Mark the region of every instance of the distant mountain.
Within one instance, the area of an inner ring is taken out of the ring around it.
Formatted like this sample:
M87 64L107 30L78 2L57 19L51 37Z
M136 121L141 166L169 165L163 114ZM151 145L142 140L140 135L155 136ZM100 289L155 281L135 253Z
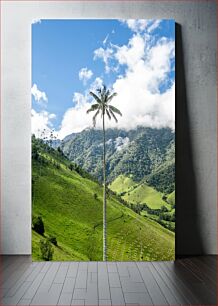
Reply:
M53 140L50 140L50 146L55 149L59 147L60 145L61 147L61 140L57 139Z
M169 193L175 189L174 183L175 169L175 134L170 128L155 129L140 127L136 129L128 131L121 129L106 129L106 147L107 169L107 174L108 182L111 182L120 175L131 176L134 181L138 182L144 180L150 185L155 187L159 191ZM94 176L100 181L102 181L102 130L93 129L87 129L79 133L68 135L62 142L62 149L65 155L73 162L79 165Z

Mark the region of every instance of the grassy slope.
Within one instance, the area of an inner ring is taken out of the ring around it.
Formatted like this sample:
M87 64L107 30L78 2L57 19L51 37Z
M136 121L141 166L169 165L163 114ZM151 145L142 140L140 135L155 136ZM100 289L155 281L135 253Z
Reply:
M168 203L172 204L170 205L175 205L175 191L174 191L168 195L167 199Z
M45 226L45 235L54 235L57 239L59 247L55 247L54 260L102 260L102 189L99 184L89 179L84 178L74 171L69 171L63 163L60 170L51 165L41 167L37 162L33 161L33 176L36 177L34 185L33 208L33 214L42 216ZM108 209L107 213L108 223L108 260L166 260L174 258L174 234L156 223L143 217L138 215L118 202L115 198L111 197L108 201ZM38 244L41 236L33 232L33 259L40 260L40 254ZM97 200L93 195L97 193Z
M135 185L137 185L132 179L132 178L124 176L125 175L120 175L110 184L109 188L113 191L117 193L121 193L125 191L125 192L129 191L134 188Z
M42 260L40 254L39 243L42 238L43 240L43 237L34 231L32 231L32 247L33 259L37 261L41 261ZM61 246L57 246L57 247L53 245L54 252L53 256L53 260L56 261L68 260L68 261L72 260L72 258L71 256L67 254L65 250L63 250Z
M126 177L122 175L121 175L115 179L111 184L110 186L109 186L111 190L117 193L126 192L126 194L122 196L125 201L135 204L138 203L146 203L150 208L155 209L161 208L161 206L165 206L170 209L170 204L169 206L166 202L162 200L162 193L161 193L157 191L153 188L149 186L145 183L137 185L131 178Z

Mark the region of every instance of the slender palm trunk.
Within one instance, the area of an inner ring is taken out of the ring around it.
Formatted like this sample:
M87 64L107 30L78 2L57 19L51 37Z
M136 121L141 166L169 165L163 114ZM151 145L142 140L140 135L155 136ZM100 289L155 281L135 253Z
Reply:
M106 239L107 233L106 216L106 154L105 137L105 124L104 111L103 114L103 261L107 261L107 243Z

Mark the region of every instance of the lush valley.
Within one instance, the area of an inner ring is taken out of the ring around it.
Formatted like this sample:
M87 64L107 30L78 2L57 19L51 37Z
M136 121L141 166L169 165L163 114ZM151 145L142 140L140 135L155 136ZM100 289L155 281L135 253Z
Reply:
M165 227L175 232L175 191L168 195L161 193L153 188L154 187L149 186L143 181L139 183L133 181L132 177L126 177L120 174L108 187L124 201L125 205L129 207L136 212L140 214L158 222Z
M60 149L54 150L40 140L33 138L32 142L32 205L33 217L41 217L44 224L45 231L42 236L34 230L32 237L33 260L42 260L39 244L40 240L44 240L49 237L55 237L57 241L57 245L52 245L54 251L53 260L102 260L102 186L89 174L76 164L69 161L64 155ZM108 191L107 204L108 260L169 260L174 258L174 233L165 228L153 220L144 213L138 213L133 210L118 196ZM132 178L126 177L124 185L131 189L135 183ZM162 194L155 190L157 198ZM173 195L170 195L169 200L173 200Z
M146 204L152 209L157 209L162 207L163 206L167 206L165 207L170 208L170 206L167 202L163 200L163 194L157 191L153 188L149 186L144 182L138 183L133 181L131 178L120 175L112 182L109 186L110 189L115 192L119 195L126 201L130 203L137 204Z
M120 197L125 205L129 207L136 212L158 222L170 230L175 231L175 138L175 134L170 128L155 129L139 127L133 130L109 129L106 130L106 156L107 162L106 166L108 186L114 193ZM68 157L72 161L79 165L88 172L92 174L99 182L102 182L102 132L97 129L87 129L79 133L75 133L68 136L62 141L61 147L63 151ZM168 201L168 196L173 193L174 195L174 204L172 200Z

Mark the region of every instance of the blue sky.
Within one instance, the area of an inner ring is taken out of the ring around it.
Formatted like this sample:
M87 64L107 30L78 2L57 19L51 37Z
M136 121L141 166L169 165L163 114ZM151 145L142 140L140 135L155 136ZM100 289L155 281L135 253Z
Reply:
M156 127L173 125L174 119L166 118L161 118L161 112L168 112L162 109L156 110L159 104L164 103L168 108L175 103L172 92L170 103L168 95L174 84L174 69L175 57L174 53L175 27L173 20L88 20L41 20L32 24L32 127L33 133L44 128L48 130L55 129L61 138L72 132L79 131L92 124L91 117L87 116L85 111L92 102L88 93L90 89L94 90L103 83L119 94L113 105L121 107L123 111L130 106L131 100L127 102L132 93L134 100L138 101L141 112L137 113L137 103L135 103L135 109L131 106L124 119L121 118L120 127L128 128L128 122L133 121L130 114L136 118L131 128L141 125ZM126 87L130 93L125 97ZM143 100L149 102L143 106ZM115 126L111 121L108 126ZM140 80L145 75L144 82Z

